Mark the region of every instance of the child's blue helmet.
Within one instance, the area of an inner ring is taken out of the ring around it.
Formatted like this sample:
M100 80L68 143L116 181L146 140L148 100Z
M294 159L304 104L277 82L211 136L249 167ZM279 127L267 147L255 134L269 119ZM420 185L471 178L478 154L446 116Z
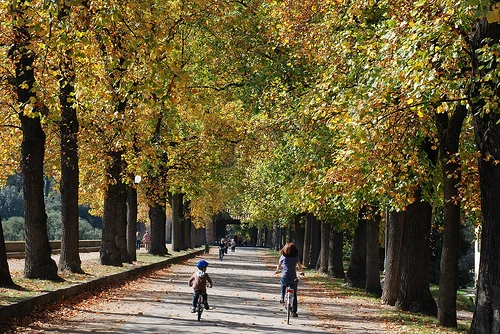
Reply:
M208 262L204 260L200 260L196 265L196 267L200 268L199 269L203 268L208 267L209 263Z

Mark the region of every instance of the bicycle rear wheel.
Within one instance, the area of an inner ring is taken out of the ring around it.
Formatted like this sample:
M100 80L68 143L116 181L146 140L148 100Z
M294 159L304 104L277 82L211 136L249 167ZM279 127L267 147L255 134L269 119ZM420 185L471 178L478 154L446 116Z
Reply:
M198 300L197 309L197 318L199 322L201 320L201 316L203 312L204 304L201 294Z
M292 307L291 294L288 292L286 296L286 300L287 318L287 324L289 324L290 318Z

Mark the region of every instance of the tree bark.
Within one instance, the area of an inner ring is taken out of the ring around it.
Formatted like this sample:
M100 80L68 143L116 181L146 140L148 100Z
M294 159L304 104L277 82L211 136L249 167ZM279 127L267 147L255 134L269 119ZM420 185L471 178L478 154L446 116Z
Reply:
M0 216L0 287L12 288L16 288L18 287L13 281L11 277L7 258L5 242L4 238L2 222Z
M168 254L168 250L166 246L166 209L165 211L166 198L163 198L163 200L160 199L149 207L149 216L151 224L151 241L149 253L155 255L163 255Z
M171 197L172 219L173 220L172 227L173 230L172 235L172 247L173 251L179 251L183 249L183 239L182 216L182 194L172 194Z
M403 224L403 245L401 257L401 278L400 293L395 306L401 310L435 316L437 315L437 305L430 292L429 279L430 241L430 236L432 213L432 208L430 204L422 200L421 191L419 188L415 195L415 201L406 208L405 220Z
M478 163L479 167L482 218L480 264L477 286L475 312L470 330L470 334L500 333L500 268L498 261L500 254L500 244L497 239L500 234L499 218L500 214L500 164L496 163L500 160L500 114L496 112L486 112L484 108L486 101L481 95L482 90L490 90L496 102L500 94L496 80L481 80L472 86L470 94L472 98L472 111L475 134L475 142L480 154ZM490 23L484 18L477 21L470 35L471 51L474 77L482 78L498 68L498 63L493 56L491 65L480 62L475 51L480 50L485 46L498 45L500 41L500 25L496 23ZM491 0L490 5L497 3Z
M115 210L116 214L116 224L117 228L116 239L116 246L120 249L121 263L132 263L132 258L127 249L128 248L127 243L127 188L120 173L120 177L117 185L119 188L119 195L118 199L115 204L117 206Z
M121 203L123 200L125 189L121 181L122 163L122 151L114 151L108 153L111 158L111 164L108 166L106 174L108 178L107 181L108 184L104 201L104 209L102 227L102 238L100 252L100 261L102 265L122 266L122 261L121 250L116 244L118 228L118 217L122 214L118 211L121 209Z
M28 117L22 109L19 115L23 136L21 151L21 164L23 183L24 201L25 237L26 245L24 274L26 278L34 278L61 281L57 273L57 265L51 257L51 249L47 234L47 216L45 212L43 170L46 136L42 128L40 116ZM27 25L18 26L14 25L14 43L10 52L15 68L15 80L18 105L23 108L32 104L34 116L44 113L44 107L31 101L37 99L34 87L35 80L34 73L34 53L29 46L32 40ZM26 1L19 2L13 16L13 22L29 22L25 12L28 6Z
M303 264L305 268L309 267L310 259L311 234L312 221L312 214L307 212L306 216L304 234L304 239Z
M458 104L450 119L447 113L442 113L436 114L436 122L440 143L439 149L443 168L444 202L444 223L443 244L440 269L440 281L438 303L438 320L441 325L447 327L457 327L456 307L457 277L458 272L459 250L460 226L461 222L460 215L460 205L461 201L459 192L459 188L461 181L461 166L459 152L459 141L463 122L467 114L467 110L465 105Z
M348 269L346 275L346 283L348 286L360 288L365 288L366 282L366 220L363 218L365 213L366 208L361 208L358 217L358 225L355 232L351 255Z
M137 248L136 244L137 222L138 210L137 193L137 189L129 184L127 187L127 251L130 256L132 261L137 261Z
M311 238L310 249L311 247L310 256L310 262L309 269L315 269L318 262L320 252L321 248L321 222L317 220L313 214L311 217Z
M280 245L279 232L279 228L277 224L278 223L273 223L272 238L272 247L276 250L280 250Z
M323 220L322 222L321 220L321 243L320 260L320 264L319 268L320 272L327 274L328 273L329 253L330 235L331 223Z
M344 236L342 231L336 231L332 223L330 232L329 245L329 256L328 275L335 278L340 278L345 279L345 276L343 264L343 240Z
M302 264L303 259L304 243L304 234L305 230L302 224L302 219L301 219L303 215L296 215L294 221L294 231L295 229L294 238L294 242L298 250L299 254L299 258Z
M191 235L192 226L192 222L190 218L190 201L186 201L183 203L184 223L184 241L185 249L187 249L192 248Z
M401 257L403 234L403 228L405 212L404 211L398 212L393 211L389 213L387 228L387 239L386 259L384 281L382 297L382 303L389 305L394 306L399 296L401 272Z
M365 289L366 293L376 295L374 296L381 297L382 291L380 280L379 239L379 234L380 214L375 213L372 208L370 216L366 218L366 278Z

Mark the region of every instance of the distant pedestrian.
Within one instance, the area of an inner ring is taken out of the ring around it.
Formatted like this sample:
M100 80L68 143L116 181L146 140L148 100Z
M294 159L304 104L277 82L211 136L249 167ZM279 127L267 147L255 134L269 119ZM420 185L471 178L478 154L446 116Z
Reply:
M141 243L141 233L138 231L137 230L136 237L136 249L140 249Z
M149 251L150 247L150 234L146 231L143 237L143 239L145 246L146 251Z

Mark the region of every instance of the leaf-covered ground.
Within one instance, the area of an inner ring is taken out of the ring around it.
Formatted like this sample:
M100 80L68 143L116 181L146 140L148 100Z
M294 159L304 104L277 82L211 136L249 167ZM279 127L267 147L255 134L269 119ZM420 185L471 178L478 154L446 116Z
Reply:
M100 333L125 332L135 325L140 324L140 318L146 319L144 327L156 317L150 311L160 312L162 324L170 318L173 323L180 318L194 319L185 306L189 304L186 280L196 260L191 260L183 264L176 265L141 276L133 280L103 288L36 311L31 316L14 320L9 327L1 328L8 333L83 333L96 332ZM368 297L360 290L343 287L340 281L328 279L323 275L309 271L299 287L299 320L293 319L289 329L300 330L299 321L308 321L312 314L320 320L312 330L328 333L464 333L467 325L470 321L470 313L461 313L461 330L449 330L438 326L436 319L397 311L390 307L381 305L378 299ZM207 333L238 332L257 332L259 322L274 321L286 332L287 326L283 324L284 318L277 302L275 287L262 291L261 286L269 286L267 282L275 282L278 278L272 276L272 265L273 257L259 254L260 260L268 263L269 269L261 272L262 278L241 284L245 279L232 262L216 262L212 259L211 273L217 279L215 288L209 291L216 308L203 316L217 323L216 317L222 315L226 307L231 307L235 300L244 300L244 307L248 307L248 313L259 309L268 317L258 318L238 329L230 327L237 323L245 321L242 316L231 317L231 312L227 313L229 318L222 317L219 324L212 328L207 327ZM171 307L164 301L175 297L183 299L181 310L177 307ZM257 294L254 303L245 297L246 292L253 291ZM215 292L218 287L228 295L222 298ZM158 330L152 322L150 332L164 332ZM251 267L252 263L244 263L241 267ZM186 326L197 324L188 322Z

